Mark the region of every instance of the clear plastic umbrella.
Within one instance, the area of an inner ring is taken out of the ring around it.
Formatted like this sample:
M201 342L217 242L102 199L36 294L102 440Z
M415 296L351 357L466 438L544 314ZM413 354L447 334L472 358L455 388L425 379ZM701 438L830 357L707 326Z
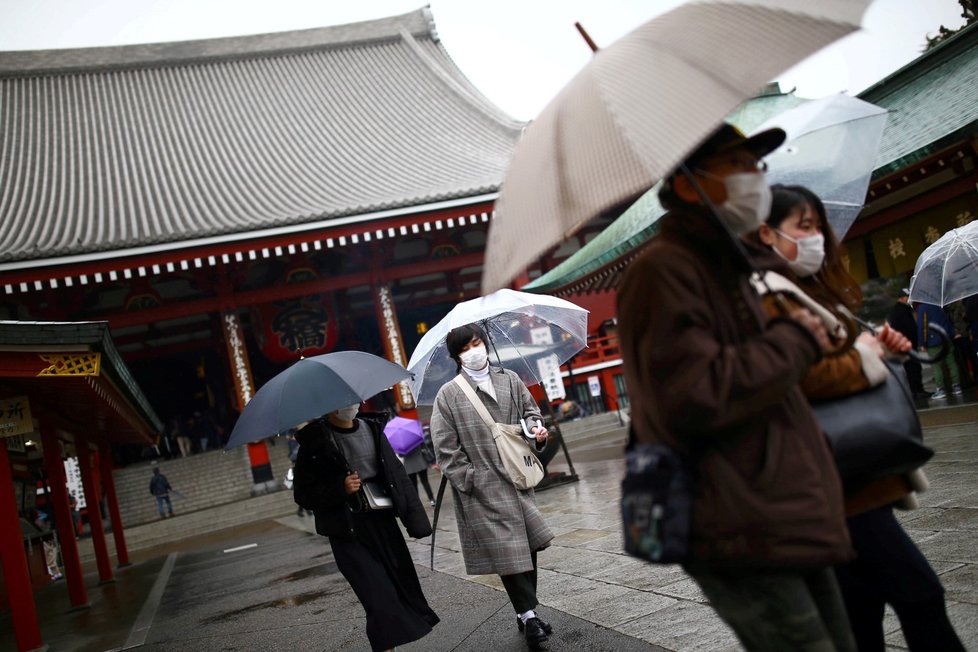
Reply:
M887 110L841 93L792 108L770 119L757 128L755 133L776 127L786 130L786 144L765 158L769 167L768 182L806 186L818 195L825 205L829 221L838 239L842 239L863 207L871 175L874 170L886 118Z
M408 370L415 375L410 387L418 404L432 404L439 389L457 374L457 364L449 357L445 338L453 328L475 323L487 332L490 360L517 373L528 386L540 383L546 373L561 365L586 346L588 311L566 300L548 296L502 289L487 296L460 303L426 333L414 351L408 364Z
M910 287L909 300L915 302L944 306L967 297L978 294L978 219L962 227L954 229L945 234L922 252L917 261Z

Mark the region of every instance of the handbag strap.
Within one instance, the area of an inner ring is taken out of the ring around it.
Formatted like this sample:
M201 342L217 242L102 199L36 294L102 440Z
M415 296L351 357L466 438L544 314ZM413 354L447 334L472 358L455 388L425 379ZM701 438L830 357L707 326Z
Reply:
M484 404L479 398L471 386L461 375L457 375L454 379L455 382L466 395L479 415L483 419L487 426L491 429L496 422L491 416Z

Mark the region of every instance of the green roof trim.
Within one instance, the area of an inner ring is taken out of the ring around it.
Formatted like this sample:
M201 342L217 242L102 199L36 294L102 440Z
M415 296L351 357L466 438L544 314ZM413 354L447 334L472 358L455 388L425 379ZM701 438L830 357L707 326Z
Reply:
M890 111L872 179L877 180L906 168L958 142L966 141L978 136L978 22L940 45L923 54L919 58L860 93L858 97Z

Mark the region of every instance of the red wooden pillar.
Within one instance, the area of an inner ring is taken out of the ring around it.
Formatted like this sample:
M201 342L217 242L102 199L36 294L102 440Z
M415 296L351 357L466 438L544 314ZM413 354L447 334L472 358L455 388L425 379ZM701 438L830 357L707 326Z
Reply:
M89 524L100 580L103 583L113 581L113 575L108 552L100 508L100 492L93 473L91 455L87 440L83 438L76 438L76 451L88 510Z
M89 606L72 519L67 490L67 480L59 442L54 428L43 424L40 429L42 441L43 455L51 493L49 497L54 509L54 519L57 527L58 537L65 569L64 573L68 587L70 604L76 608Z
M239 412L242 412L255 393L247 348L237 311L234 307L228 306L221 316L226 346L234 384L236 401ZM264 440L256 443L249 443L247 447L253 481L253 493L262 493L273 488L275 484L267 446ZM276 433L269 433L270 437Z
M600 381L603 394L606 398L605 403L607 408L612 411L620 409L620 401L614 381L614 368L607 368L600 371Z
M106 496L116 551L118 566L125 567L130 565L116 489L112 472L111 453L108 445L103 444L100 448L99 454L101 483Z
M43 645L28 567L14 492L14 485L6 441L0 438L0 555L11 612L16 642L21 652L41 648Z
M373 287L374 300L387 359L406 368L408 361L404 346L392 293L389 285L374 282ZM415 401L407 381L401 381L394 389L399 414L408 418L415 418L417 414Z

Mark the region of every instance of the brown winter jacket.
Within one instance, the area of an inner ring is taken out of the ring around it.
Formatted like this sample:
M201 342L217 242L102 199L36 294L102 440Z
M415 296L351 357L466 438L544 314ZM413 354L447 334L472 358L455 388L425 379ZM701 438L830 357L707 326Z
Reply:
M630 267L618 295L619 333L635 433L638 442L663 443L692 458L698 476L693 511L691 565L784 568L824 567L852 557L843 511L841 485L827 441L817 425L798 384L820 353L813 337L795 322L785 318L768 319L748 282L748 268L734 252L727 236L700 210L686 208L663 217L661 234Z

